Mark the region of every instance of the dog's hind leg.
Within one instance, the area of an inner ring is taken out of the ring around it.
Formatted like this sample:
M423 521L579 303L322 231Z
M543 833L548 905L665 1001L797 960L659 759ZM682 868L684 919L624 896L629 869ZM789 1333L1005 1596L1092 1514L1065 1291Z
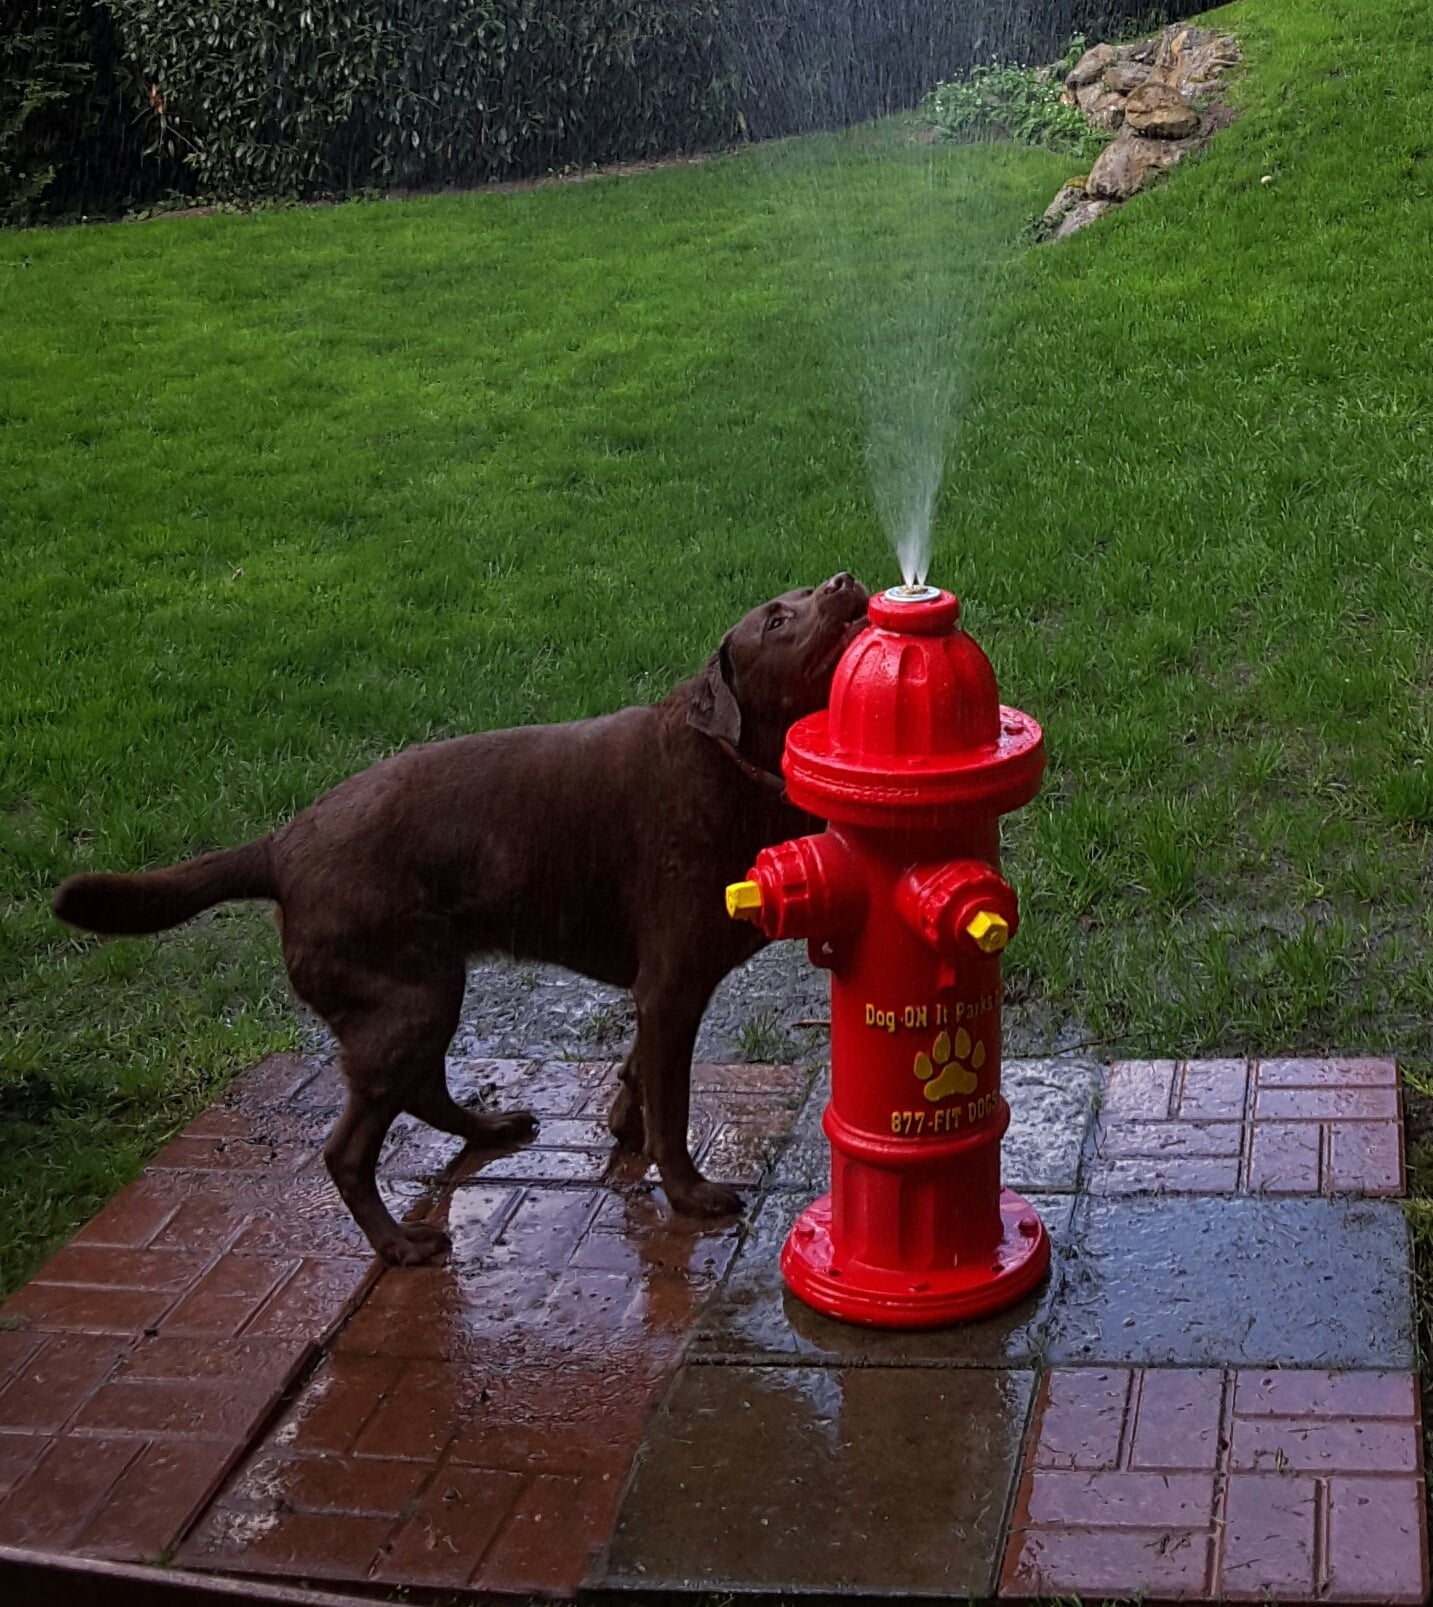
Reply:
M537 1118L529 1111L502 1113L479 1112L464 1107L452 1099L441 1063L435 1076L431 1076L416 1088L405 1102L404 1109L439 1131L464 1139L467 1143L489 1148L511 1145L533 1136L538 1127Z
M697 1169L690 1152L688 1136L691 1066L697 1033L715 981L662 964L653 974L639 975L633 992L638 1018L637 1036L630 1059L642 1100L648 1151L657 1168L672 1208L683 1216L714 1217L741 1212L743 1201L735 1189L706 1180Z
M623 1063L618 1075L618 1090L609 1111L608 1125L619 1150L634 1153L641 1153L646 1148L646 1133L641 1089L638 1082L637 1047L634 1043Z
M376 1166L385 1136L399 1111L413 1109L423 1087L443 1086L444 1054L457 1022L464 985L461 966L453 976L416 978L411 967L403 977L354 967L344 977L346 996L341 1007L325 1013L340 1041L348 1093L346 1105L323 1150L334 1184L379 1257L389 1265L417 1265L432 1260L450 1246L446 1234L430 1224L398 1224L384 1204L377 1187Z
M347 1103L324 1148L324 1158L335 1186L379 1258L391 1266L419 1265L432 1260L450 1247L450 1240L440 1229L424 1224L398 1224L382 1201L376 1182L376 1165L387 1131L401 1107L394 1099L375 1100L370 1094L357 1098L351 1090Z

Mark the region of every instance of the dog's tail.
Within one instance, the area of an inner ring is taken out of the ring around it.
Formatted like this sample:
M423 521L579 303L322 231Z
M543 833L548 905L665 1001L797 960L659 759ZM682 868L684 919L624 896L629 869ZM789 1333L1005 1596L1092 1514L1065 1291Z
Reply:
M89 873L69 877L56 891L52 907L57 918L72 925L105 935L137 935L157 932L183 923L209 907L230 899L277 898L270 839L266 836L234 849L210 853L173 867L137 874Z

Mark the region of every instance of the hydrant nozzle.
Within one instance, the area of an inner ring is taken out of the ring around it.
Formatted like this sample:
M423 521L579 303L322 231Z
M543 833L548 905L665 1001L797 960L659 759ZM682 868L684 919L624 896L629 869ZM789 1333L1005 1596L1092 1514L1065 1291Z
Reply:
M727 912L730 918L759 922L762 905L761 888L755 880L745 880L732 883L726 888L725 899Z

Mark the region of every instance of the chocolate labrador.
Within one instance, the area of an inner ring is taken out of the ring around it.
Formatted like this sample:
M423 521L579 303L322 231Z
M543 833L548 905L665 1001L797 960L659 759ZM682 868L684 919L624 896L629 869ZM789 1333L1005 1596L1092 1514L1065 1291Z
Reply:
M480 1146L506 1146L536 1131L530 1113L482 1114L456 1104L445 1085L445 1052L459 1021L468 958L489 950L561 965L633 992L638 1024L608 1123L620 1146L651 1155L674 1210L714 1217L741 1209L740 1195L700 1175L687 1145L691 1059L698 1027L716 984L765 942L753 924L727 919L722 890L743 875L760 849L813 826L784 800L778 770L791 721L824 705L839 654L864 624L867 591L843 572L819 587L790 591L747 614L725 637L701 673L655 704L570 723L492 731L410 748L343 782L269 837L148 874L77 874L56 891L53 910L64 922L105 934L144 934L175 926L224 899L274 899L287 970L295 991L329 1024L341 1046L348 1101L323 1150L333 1182L377 1253L389 1265L423 1264L449 1246L433 1225L399 1225L381 1202L374 1173L382 1142L400 1111Z

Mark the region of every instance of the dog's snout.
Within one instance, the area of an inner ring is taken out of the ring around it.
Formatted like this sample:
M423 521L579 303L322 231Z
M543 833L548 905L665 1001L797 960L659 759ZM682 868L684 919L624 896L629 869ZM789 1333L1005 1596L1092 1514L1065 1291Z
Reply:
M832 576L821 588L823 593L837 593L854 588L857 584L854 578L850 573L843 571Z

